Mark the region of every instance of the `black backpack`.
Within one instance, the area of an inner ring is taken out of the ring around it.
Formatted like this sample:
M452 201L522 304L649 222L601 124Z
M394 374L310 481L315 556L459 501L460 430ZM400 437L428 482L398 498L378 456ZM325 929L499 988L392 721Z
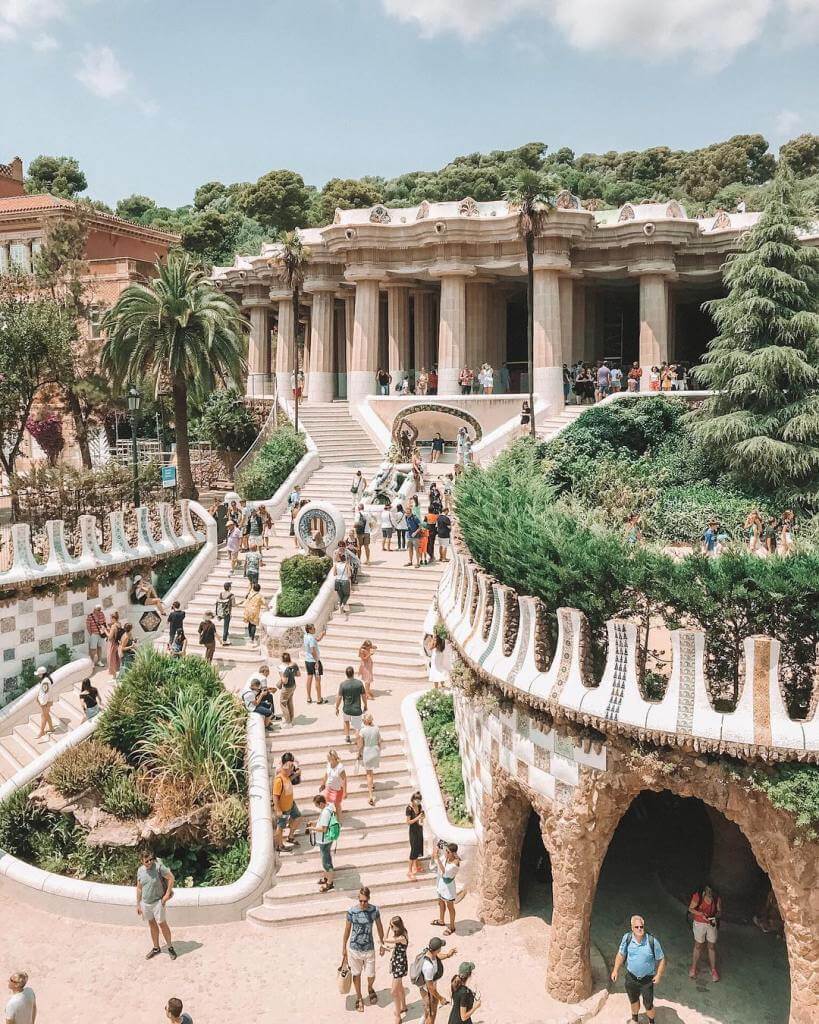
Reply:
M363 513L359 513L359 514L355 522L355 530L356 534L360 536L364 535L365 531L366 522L365 517Z
M655 937L650 933L646 932L645 935L648 941L652 956L656 961L655 942ZM625 955L627 957L629 949L634 937L632 931L623 936L626 943Z

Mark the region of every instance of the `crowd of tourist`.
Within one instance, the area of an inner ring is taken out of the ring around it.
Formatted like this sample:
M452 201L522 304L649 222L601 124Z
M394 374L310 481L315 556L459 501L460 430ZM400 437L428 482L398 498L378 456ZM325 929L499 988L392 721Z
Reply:
M623 392L639 392L642 388L643 368L635 361L626 371L616 360L601 360L591 363L580 360L572 365L562 364L564 399L569 404L573 399L576 404L593 404L612 394ZM648 371L648 390L654 392L671 392L687 390L691 367L686 363L664 363L650 367Z

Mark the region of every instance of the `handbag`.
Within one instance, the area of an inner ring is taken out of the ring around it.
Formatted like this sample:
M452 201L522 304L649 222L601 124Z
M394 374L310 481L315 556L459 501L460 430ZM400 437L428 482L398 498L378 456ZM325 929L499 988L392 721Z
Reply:
M352 972L345 958L337 970L339 991L342 996L347 996L351 990L352 984Z

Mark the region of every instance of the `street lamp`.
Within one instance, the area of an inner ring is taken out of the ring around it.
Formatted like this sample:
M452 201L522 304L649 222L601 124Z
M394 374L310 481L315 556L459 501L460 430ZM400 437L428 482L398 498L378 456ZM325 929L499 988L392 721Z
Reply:
M137 428L141 398L141 392L133 385L128 391L127 397L128 407L131 422L132 442L131 450L132 454L133 496L134 508L139 507L140 503L137 433Z

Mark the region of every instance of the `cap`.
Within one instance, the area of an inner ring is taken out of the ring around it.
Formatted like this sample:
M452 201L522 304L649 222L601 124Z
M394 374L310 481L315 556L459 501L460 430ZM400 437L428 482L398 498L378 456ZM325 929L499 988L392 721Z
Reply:
M101 603L97 603L94 607L94 610L101 610L103 609L103 605Z
M142 580L142 576L138 574L134 576L134 583L138 582Z
M471 975L475 969L475 964L469 961L460 963L457 974L464 978L471 976Z
M433 936L430 940L428 944L428 949L432 951L437 951L444 947L446 944L445 940L437 936Z
M48 670L45 666L41 666L36 669L35 674L39 677L46 675Z

